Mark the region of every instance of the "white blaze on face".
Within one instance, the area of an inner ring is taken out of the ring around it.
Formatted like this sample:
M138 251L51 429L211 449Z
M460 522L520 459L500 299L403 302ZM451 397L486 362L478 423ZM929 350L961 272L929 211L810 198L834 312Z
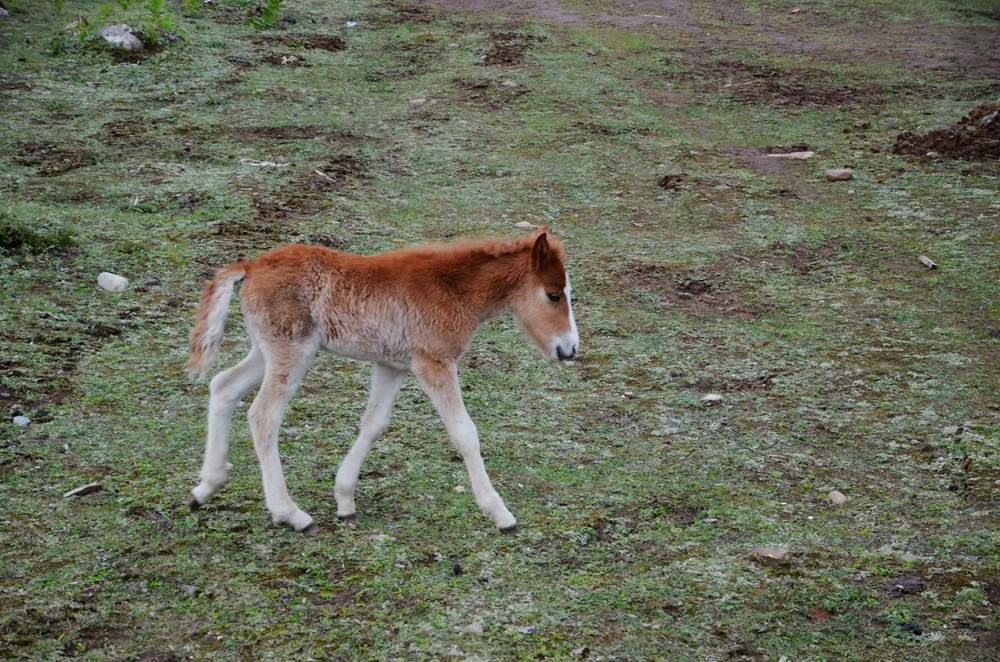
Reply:
M567 272L564 293L567 304L570 328L567 332L558 335L554 340L552 353L555 358L560 358L560 353L567 358L575 355L579 348L579 338L572 307L572 288L570 284L568 273Z

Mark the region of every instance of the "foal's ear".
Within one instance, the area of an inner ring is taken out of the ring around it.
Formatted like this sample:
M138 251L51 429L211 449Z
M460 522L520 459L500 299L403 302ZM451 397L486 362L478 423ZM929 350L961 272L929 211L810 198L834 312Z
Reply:
M532 264L533 268L536 272L543 271L548 264L551 256L551 250L547 238L547 232L542 232L535 241L532 252Z

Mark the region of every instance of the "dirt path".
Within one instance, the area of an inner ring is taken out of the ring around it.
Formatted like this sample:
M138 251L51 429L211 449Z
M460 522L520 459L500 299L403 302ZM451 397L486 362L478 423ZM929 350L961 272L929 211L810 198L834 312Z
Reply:
M761 48L772 54L808 56L829 61L852 63L876 60L891 61L916 70L948 73L957 76L1000 77L1000 21L992 17L993 25L988 27L948 26L925 20L892 21L874 11L866 11L863 16L846 18L823 11L801 11L794 14L786 11L750 12L740 3L729 0L702 2L687 0L618 0L608 4L609 11L588 12L555 0L510 0L499 2L484 0L433 0L434 4L451 9L507 15L519 19L536 18L560 24L579 26L604 24L632 30L665 29L696 42L712 53L742 47Z

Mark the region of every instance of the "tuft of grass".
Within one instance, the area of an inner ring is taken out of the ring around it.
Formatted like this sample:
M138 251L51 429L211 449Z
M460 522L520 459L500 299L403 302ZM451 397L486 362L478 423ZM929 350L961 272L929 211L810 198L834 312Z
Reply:
M279 18L279 13L283 0L267 0L266 4L258 8L259 14L249 19L247 23L258 29L271 29L277 26Z
M75 234L70 228L60 227L45 231L38 231L30 227L22 221L11 219L5 215L0 215L0 250L7 253L24 252L36 254L54 250L68 249L77 245Z

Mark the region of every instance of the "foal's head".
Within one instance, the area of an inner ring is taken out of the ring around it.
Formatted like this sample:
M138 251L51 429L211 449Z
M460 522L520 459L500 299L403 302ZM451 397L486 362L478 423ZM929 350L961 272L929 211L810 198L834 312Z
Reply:
M571 306L571 288L563 262L564 253L561 245L557 241L550 243L546 230L541 230L531 247L530 268L511 300L511 307L519 322L542 350L552 358L562 360L573 358L579 349L579 337Z

